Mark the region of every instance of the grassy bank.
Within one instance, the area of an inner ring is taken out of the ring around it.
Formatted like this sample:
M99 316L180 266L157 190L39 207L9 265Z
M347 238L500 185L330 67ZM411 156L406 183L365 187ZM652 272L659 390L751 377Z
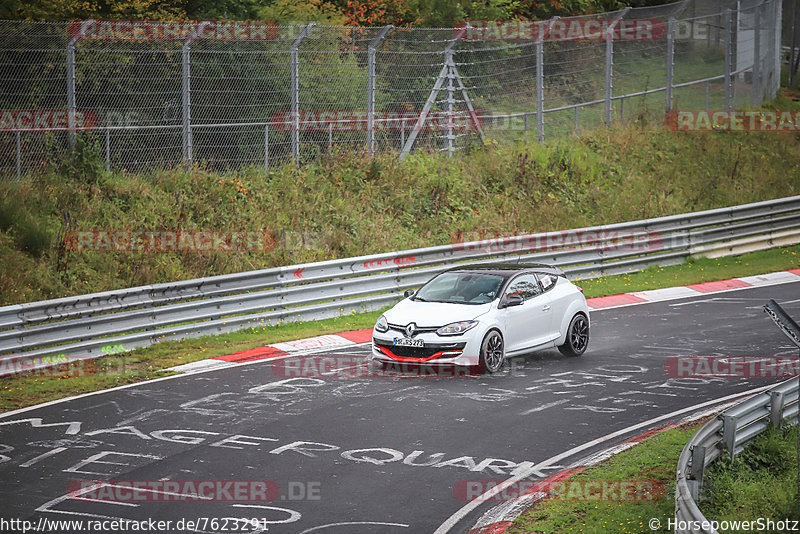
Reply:
M638 123L609 130L602 129L540 144L499 144L492 142L454 158L418 153L399 163L394 155L383 155L370 160L362 154L333 154L300 169L290 165L268 172L253 168L224 175L200 169L157 171L142 175L106 172L95 150L84 145L75 160L54 163L47 173L16 183L0 183L0 304L10 304L289 264L451 243L458 235L495 236L557 230L661 216L800 194L800 135L715 133L691 134L668 132L660 125ZM164 231L169 230L262 230L269 236L268 250L260 252L172 252L158 253L78 252L63 245L66 232L86 230ZM773 104L783 109L799 108L800 104L786 99Z
M649 481L658 489L646 498L587 501L565 498L552 498L536 504L521 515L507 532L511 534L583 533L587 534L667 532L668 520L674 516L675 477L678 457L686 443L702 423L697 422L657 434L642 443L572 477L564 488L579 487L581 483L600 481ZM731 463L724 459L717 460L707 472L706 487L711 499L701 499L700 506L707 519L726 520L754 520L758 518L769 518L776 522L786 518L800 519L800 512L795 502L797 487L797 427L783 430L770 430L758 437ZM783 532L782 530L769 529L758 531L767 534ZM752 531L726 530L728 534Z
M758 437L732 462L726 456L717 461L707 473L706 498L700 503L705 516L710 519L736 521L751 521L758 518L769 518L776 522L786 518L800 520L800 509L797 502L798 462L797 426L781 429L770 429ZM779 534L786 531L780 528L767 528L760 531L766 534ZM730 529L729 533L749 533L750 530Z
M0 412L87 392L164 376L171 373L164 369L181 364L249 349L271 343L351 330L372 328L381 311L306 323L290 323L240 331L235 333L164 343L126 353L109 356L71 366L63 365L52 369L21 376L0 378ZM800 245L750 253L739 256L713 259L697 259L681 265L649 269L643 272L592 279L579 282L588 298L625 292L703 282L776 271L800 267Z

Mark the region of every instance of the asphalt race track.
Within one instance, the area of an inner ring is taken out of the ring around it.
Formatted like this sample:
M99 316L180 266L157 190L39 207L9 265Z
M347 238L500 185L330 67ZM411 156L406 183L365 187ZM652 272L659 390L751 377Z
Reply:
M666 357L683 355L776 356L796 355L796 349L760 308L773 297L794 317L800 317L800 282L591 312L591 348L582 358L566 358L553 349L509 361L506 374L479 377L385 376L360 361L368 352L368 345L163 379L0 417L0 519L125 519L184 520L182 531L254 532L229 518L258 518L257 531L338 534L389 533L432 533L466 504L465 481L501 481L523 472L535 479L545 477L592 450L536 471L536 465L576 446L662 415L778 381L773 378L672 379L663 368ZM126 502L82 498L73 481L269 481L270 490L281 492L270 502L237 502L220 498L212 502L172 502L163 494ZM484 503L464 515L450 531L465 532L493 503ZM206 519L190 529L184 522ZM613 446L613 442L598 444L593 450Z

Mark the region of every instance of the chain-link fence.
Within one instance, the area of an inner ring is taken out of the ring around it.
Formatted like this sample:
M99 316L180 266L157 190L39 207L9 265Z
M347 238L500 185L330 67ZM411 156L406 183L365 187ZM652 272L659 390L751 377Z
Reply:
M412 150L456 152L489 137L501 141L558 136L623 120L661 121L669 109L726 110L759 105L778 91L780 74L781 0L687 0L673 4L549 21L466 21L456 28L434 29L388 27L262 26L216 21L214 35L201 35L199 22L183 33L164 29L181 23L82 21L68 23L0 22L0 166L3 177L18 178L47 164L49 160L79 143L90 143L110 168L132 172L192 164L220 170L253 166L268 168L293 159L300 164L335 150L394 151L403 157Z

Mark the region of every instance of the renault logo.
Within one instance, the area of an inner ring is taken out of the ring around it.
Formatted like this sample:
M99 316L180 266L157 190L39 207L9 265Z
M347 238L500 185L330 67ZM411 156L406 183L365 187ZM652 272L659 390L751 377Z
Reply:
M406 336L410 338L414 336L416 328L416 324L412 322L412 323L408 324L405 329Z

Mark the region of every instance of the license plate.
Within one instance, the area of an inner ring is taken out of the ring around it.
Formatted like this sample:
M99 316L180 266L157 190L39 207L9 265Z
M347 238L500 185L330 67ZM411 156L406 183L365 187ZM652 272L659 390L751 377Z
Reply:
M420 348L424 347L424 342L422 339L406 338L397 338L397 337L393 339L393 345L398 346L418 347Z

